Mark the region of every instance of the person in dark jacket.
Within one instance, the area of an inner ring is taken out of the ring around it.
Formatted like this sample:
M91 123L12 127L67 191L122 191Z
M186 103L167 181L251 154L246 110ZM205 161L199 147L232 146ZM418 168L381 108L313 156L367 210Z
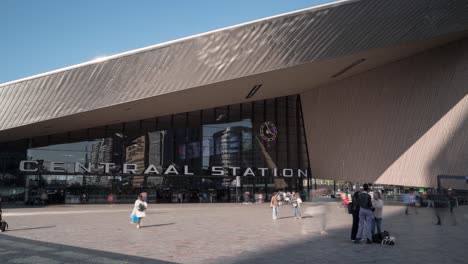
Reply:
M359 206L359 195L360 191L358 190L356 190L352 197L352 205L351 205L353 221L352 223L351 238L352 241L355 242L359 224L359 211L360 207Z
M367 241L368 245L372 243L372 229L373 213L374 209L372 206L372 199L368 192L369 192L369 188L367 184L364 184L363 187L364 191L359 193L359 208L360 206L359 215L359 224L358 231L355 242L358 243L362 238L363 232L365 227Z

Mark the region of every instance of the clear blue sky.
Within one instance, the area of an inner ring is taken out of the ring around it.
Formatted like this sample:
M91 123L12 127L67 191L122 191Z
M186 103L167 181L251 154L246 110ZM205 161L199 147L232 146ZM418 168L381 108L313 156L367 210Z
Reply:
M0 83L6 82L91 60L97 57L115 54L204 32L253 20L334 1L328 0L170 0L165 1L159 0L68 0L0 0Z

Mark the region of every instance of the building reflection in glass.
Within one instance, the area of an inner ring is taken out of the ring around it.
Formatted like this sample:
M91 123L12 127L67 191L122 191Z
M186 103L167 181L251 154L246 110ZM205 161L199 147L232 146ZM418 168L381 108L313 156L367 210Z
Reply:
M39 200L43 192L50 196L49 203L106 202L109 195L116 196L116 202L132 202L141 191L149 192L151 202L175 202L237 201L244 192L255 194L262 193L266 198L273 192L279 190L300 191L306 187L302 179L292 178L283 178L280 171L277 178L269 171L263 176L243 176L239 178L234 177L229 167L240 167L238 174L242 176L246 168L251 168L258 174L257 168L273 168L309 169L308 159L299 100L298 96L284 97L215 108L93 128L2 144L0 151L0 176L2 180L0 187L1 193L22 193L14 198L29 201ZM276 126L278 135L274 141L263 140L260 134L260 128L267 120ZM41 161L38 172L18 172L19 163L23 159ZM181 175L164 176L160 175L171 164L177 169ZM213 176L211 170L215 166L224 168L226 177ZM63 171L50 173L51 162L62 162ZM160 174L144 174L143 173L149 165L153 165ZM103 163L112 163L108 174L104 173ZM192 175L183 176L184 166L188 166ZM75 172L76 161L86 168ZM124 173L123 164L129 164L126 168L129 173Z

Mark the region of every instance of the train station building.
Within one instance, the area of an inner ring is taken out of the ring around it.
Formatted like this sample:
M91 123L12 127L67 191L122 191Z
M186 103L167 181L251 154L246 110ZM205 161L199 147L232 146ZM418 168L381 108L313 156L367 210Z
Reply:
M84 195L89 203L103 202L111 194L120 202L134 201L136 194L147 190L151 202L175 202L181 193L185 202L235 202L246 192L268 198L275 190L310 192L316 179L429 188L437 187L437 175L468 175L468 20L468 6L465 1L390 0L386 1L349 0L331 3L238 25L144 48L6 83L0 85L0 193L4 201L30 203L46 192L50 203L79 203ZM467 188L466 182L454 181L453 188Z

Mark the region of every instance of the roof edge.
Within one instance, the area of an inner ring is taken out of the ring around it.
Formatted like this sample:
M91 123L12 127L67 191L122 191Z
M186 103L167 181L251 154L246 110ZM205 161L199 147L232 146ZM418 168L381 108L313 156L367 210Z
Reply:
M22 82L57 73L91 65L101 63L115 59L160 48L199 37L222 31L236 28L277 18L301 13L309 11L317 11L321 9L357 2L362 0L338 0L333 2L323 4L306 8L288 12L263 18L238 24L218 29L185 37L161 43L116 54L104 57L105 58L99 58L73 65L42 73L27 77L22 78L4 83L0 83L0 88L13 84Z

